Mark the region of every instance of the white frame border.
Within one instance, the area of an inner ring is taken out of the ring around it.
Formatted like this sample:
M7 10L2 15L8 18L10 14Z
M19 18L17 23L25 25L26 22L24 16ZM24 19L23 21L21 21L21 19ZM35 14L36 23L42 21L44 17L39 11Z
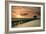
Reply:
M14 4L13 3L11 4L10 2L9 7L9 31L18 31L29 30L34 30L43 29L43 5L39 5L29 4L16 4L18 3ZM11 6L24 6L35 7L41 7L41 27L30 27L18 28L11 28Z

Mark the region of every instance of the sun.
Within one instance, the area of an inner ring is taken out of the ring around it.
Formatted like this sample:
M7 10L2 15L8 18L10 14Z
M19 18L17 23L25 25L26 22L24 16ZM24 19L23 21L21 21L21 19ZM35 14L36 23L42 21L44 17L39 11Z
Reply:
M16 15L16 18L22 18L24 16L18 15Z

